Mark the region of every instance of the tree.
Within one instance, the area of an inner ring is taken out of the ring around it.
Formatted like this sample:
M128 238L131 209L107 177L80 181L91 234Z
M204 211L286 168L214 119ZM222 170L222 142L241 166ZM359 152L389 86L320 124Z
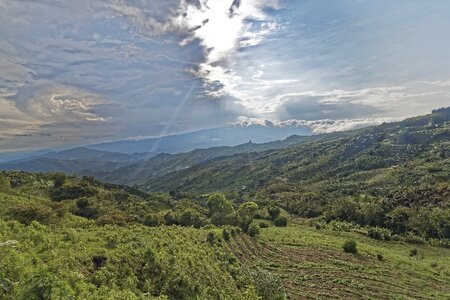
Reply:
M280 227L286 227L288 223L288 219L284 216L280 216L278 217L274 220L274 222L275 226Z
M388 223L393 232L397 234L405 233L408 229L408 224L410 216L410 209L409 209L405 207L399 207L391 211L388 215Z
M144 218L144 222L143 220L144 225L151 227L156 227L164 223L164 219L162 215L157 213L148 213Z
M251 224L248 228L247 232L249 236L254 237L260 233L259 227L257 225L253 224Z
M178 219L177 217L179 225L187 227L192 226L199 228L205 224L204 219L202 215L197 211L193 209L187 209L179 214Z
M280 213L280 209L278 207L274 206L269 206L267 209L268 212L270 216L271 220L275 220L279 215Z
M56 173L53 177L54 187L57 188L61 187L66 181L66 175L62 173Z
M230 201L226 199L226 198L223 194L217 193L213 193L215 194L210 195L207 202L207 206L209 210L209 216L211 217L213 214L218 213L224 215L225 215L229 214L233 212L233 207Z
M249 226L252 222L255 214L258 209L258 205L254 202L247 202L242 204L241 204L238 210L238 223L241 228L245 231L247 230Z
M208 216L211 217L211 222L216 225L222 225L226 224L227 216L231 214L234 210L232 204L226 198L223 194L215 193L210 196L207 202L208 210Z

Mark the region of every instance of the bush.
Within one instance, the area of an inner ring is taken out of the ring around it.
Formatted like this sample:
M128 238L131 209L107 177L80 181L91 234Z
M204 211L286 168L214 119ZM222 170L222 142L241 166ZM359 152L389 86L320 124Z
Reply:
M254 224L251 224L249 227L247 232L249 236L254 237L259 234L260 230L259 232L259 227Z
M265 222L260 222L259 225L260 228L269 228L269 224L268 224Z
M215 232L211 231L209 232L208 232L206 241L211 245L214 245L218 239L218 238Z
M197 211L193 209L188 209L184 211L179 214L178 219L178 224L185 227L194 226L195 228L199 228L203 226L205 223L203 216Z
M258 295L263 299L279 300L286 299L285 291L280 277L261 268L256 268L252 269L247 269L246 272L251 279L256 289Z
M377 253L377 260L382 261L384 261L384 258L382 254L381 253Z
M76 206L79 208L84 208L89 206L90 204L89 199L85 198L81 198L76 201Z
M222 236L225 241L229 241L231 237L230 231L227 229L223 229L222 232Z
M14 219L21 223L26 225L30 225L34 220L42 224L49 224L54 223L59 220L58 215L51 207L39 204L26 204L24 205L20 205L13 208L9 211L9 215Z
M274 221L275 226L280 227L286 227L288 223L288 222L287 218L283 216L278 216L280 217L277 217Z
M61 173L58 173L54 175L53 176L54 187L57 188L61 187L66 182L66 178L67 178L65 174Z
M408 232L402 236L402 240L403 240L408 243L413 244L425 244L426 242L427 241L423 238L411 232Z
M99 225L106 225L108 224L121 226L125 226L130 223L134 221L132 217L129 215L125 213L121 212L117 211L119 212L114 212L103 215L99 217L95 222Z
M279 215L280 213L280 209L278 207L274 206L271 206L267 208L267 210L270 216L271 220L275 220Z
M149 213L144 217L143 224L147 226L154 227L156 227L163 224L164 222L164 217L157 213Z
M357 252L357 244L356 242L352 240L348 240L343 244L343 248L344 252L349 253L356 254Z
M57 201L76 199L84 197L89 197L93 196L97 193L96 189L88 185L80 184L76 184L78 185L72 185L66 186L66 185L56 188L52 191L50 196L52 200Z
M329 224L331 228L331 230L336 231L343 231L348 232L354 229L358 227L353 223L345 221L332 220Z
M368 236L374 239L380 240L384 240L388 241L391 240L392 234L392 233L389 229L378 227L370 227L368 230Z

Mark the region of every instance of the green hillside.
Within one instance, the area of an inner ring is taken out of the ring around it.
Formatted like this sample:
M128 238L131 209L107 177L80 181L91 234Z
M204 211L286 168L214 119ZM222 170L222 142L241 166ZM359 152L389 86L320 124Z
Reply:
M143 188L149 191L172 191L172 193L190 193L222 191L237 201L252 201L272 203L283 208L293 215L310 218L320 217L325 222L336 220L351 222L364 226L389 228L388 235L403 234L414 234L426 239L431 238L450 238L450 109L440 109L426 116L409 119L401 122L385 124L366 129L345 133L334 139L308 142L286 149L242 154L214 159L184 170L172 173L160 179L147 182Z
M260 236L255 240L243 235L232 240L227 246L245 265L258 267L278 275L282 280L289 299L448 299L450 295L450 250L422 245L414 245L397 242L376 241L367 237L357 230L346 231L322 229L318 230L303 223L299 223L285 228L272 227L267 229L262 229ZM356 240L358 253L351 254L342 252L342 246L346 240Z
M72 177L61 180L61 174L33 174L18 172L9 172L1 174L0 204L0 299L7 299L227 299L257 299L252 283L232 254L227 252L221 247L206 241L209 230L174 226L149 227L142 224L139 215L147 210L164 209L164 199L151 197L133 190Z
M160 156L161 165L173 167L192 162L192 167L159 175L139 188L102 182L92 177L78 177L55 173L0 172L0 299L261 299L265 300L346 298L351 299L449 299L450 293L450 109L442 109L425 116L350 132L290 140L294 145L287 148L236 153L231 148L228 156L215 157L196 163L205 152L200 151L178 156Z

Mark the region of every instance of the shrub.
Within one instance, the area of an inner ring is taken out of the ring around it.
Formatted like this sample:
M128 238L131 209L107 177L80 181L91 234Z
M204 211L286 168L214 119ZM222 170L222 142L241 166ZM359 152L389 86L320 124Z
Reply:
M259 234L259 227L254 224L251 224L249 227L247 232L249 236L254 237Z
M382 254L381 253L377 253L377 260L382 261L384 261L384 258Z
M314 227L318 230L325 228L326 228L326 224L327 226L326 222L322 221L315 221L313 224Z
M357 252L357 244L356 242L352 240L348 240L343 244L343 248L344 252L349 253L356 254Z
M267 208L267 210L270 216L271 220L275 220L279 215L280 213L280 209L278 207L274 206L271 206Z
M268 224L265 222L260 222L259 225L260 228L269 228L269 224Z
M60 201L68 199L68 200L81 198L84 197L89 197L93 196L97 193L96 189L88 185L82 184L78 184L76 185L70 185L66 186L66 185L56 188L51 192L51 199L55 201Z
M406 234L402 236L402 239L406 242L412 244L425 244L426 242L427 241L423 238L411 232L407 232Z
M275 226L280 227L286 227L288 222L287 218L283 216L278 216L280 217L277 217L274 221Z
M75 294L68 283L61 279L51 271L45 269L41 269L28 276L27 280L23 284L18 287L18 299L75 299Z
M329 223L331 230L336 231L343 231L348 232L357 227L355 224L350 222L334 220Z
M412 256L417 256L418 254L418 250L415 248L414 248L410 250L409 256L414 257Z
M178 224L185 227L194 226L195 228L199 228L203 226L205 222L203 216L197 211L193 209L188 209L184 211L178 216Z
M83 208L88 207L90 203L89 204L89 199L85 198L81 198L76 201L76 206L79 208Z
M121 212L117 211L119 212L114 212L103 215L99 217L95 222L99 225L104 225L108 224L121 226L125 226L128 224L133 222L133 218L129 215L125 213Z
M53 183L55 188L59 188L59 187L63 186L63 185L66 181L66 175L62 173L58 173L54 175L53 176Z
M177 224L177 220L175 215L173 211L168 211L164 216L164 220L167 225L175 225Z
M245 272L251 279L256 289L258 295L263 299L279 300L286 299L285 291L280 277L272 273L261 268L254 268L252 269L247 269Z
M214 245L218 239L216 233L212 231L208 232L206 241L211 245Z
M84 206L86 207L78 207L74 212L75 215L90 219L96 219L98 218L100 214L100 210L96 208L88 206Z
M222 236L225 241L229 241L231 237L230 231L227 229L223 229L222 232Z
M34 221L44 224L50 224L55 222L58 220L58 216L56 212L50 207L40 204L26 204L24 205L20 205L13 208L9 211L9 215L14 219L21 223L26 225L30 225Z
M144 217L143 224L147 226L154 227L156 227L163 224L164 223L164 219L160 214L156 213L149 213Z
M388 241L391 240L392 234L392 233L389 229L378 227L370 227L368 230L368 236L374 239L380 240L384 240Z

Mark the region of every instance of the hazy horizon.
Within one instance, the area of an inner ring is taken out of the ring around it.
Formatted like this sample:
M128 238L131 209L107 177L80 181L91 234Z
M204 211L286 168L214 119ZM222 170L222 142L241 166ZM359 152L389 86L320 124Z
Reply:
M83 1L20 1L0 0L0 152L53 149L147 136L162 136L217 127L235 123L263 123L268 121L281 126L296 123L308 126L316 133L351 129L428 113L433 109L450 105L450 40L446 37L450 29L449 2L435 0L410 2L349 0L341 1L236 0L218 1L207 0L133 1L111 0Z

